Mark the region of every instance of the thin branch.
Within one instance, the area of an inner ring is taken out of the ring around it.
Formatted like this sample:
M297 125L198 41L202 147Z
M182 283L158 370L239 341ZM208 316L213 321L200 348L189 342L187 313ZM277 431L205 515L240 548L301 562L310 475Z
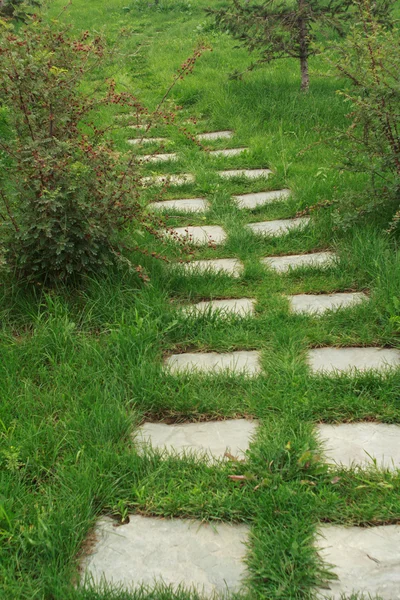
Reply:
M3 200L6 210L10 220L12 223L16 232L18 233L19 232L19 228L17 223L12 213L6 196L3 191L4 190L0 190L0 195Z

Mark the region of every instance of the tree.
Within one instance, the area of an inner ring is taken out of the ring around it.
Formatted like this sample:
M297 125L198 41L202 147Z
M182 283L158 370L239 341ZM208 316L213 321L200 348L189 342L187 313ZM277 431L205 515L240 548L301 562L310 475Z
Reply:
M257 51L262 55L250 68L258 64L284 58L294 58L300 61L301 81L301 89L306 92L309 88L309 58L318 52L315 44L318 30L333 30L340 34L344 34L345 26L352 14L352 0L296 0L292 2L273 0L265 0L260 4L251 4L246 0L234 0L229 7L218 10L208 9L208 13L214 15L217 27L228 32L251 52ZM388 13L395 0L376 0L374 10L375 14L384 18Z

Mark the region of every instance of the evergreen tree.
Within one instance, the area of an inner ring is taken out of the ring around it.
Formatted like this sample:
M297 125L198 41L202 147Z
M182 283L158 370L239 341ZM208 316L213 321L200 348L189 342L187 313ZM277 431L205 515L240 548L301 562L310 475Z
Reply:
M352 16L353 0L265 0L261 3L251 3L247 0L234 0L229 7L218 10L208 9L208 13L214 15L218 28L228 32L251 52L257 51L261 54L260 59L253 64L251 68L258 64L284 58L294 58L299 60L301 73L301 89L306 92L309 87L309 58L317 52L315 45L317 30L333 30L340 34L344 33L346 24ZM383 20L387 19L394 0L375 0L374 13Z

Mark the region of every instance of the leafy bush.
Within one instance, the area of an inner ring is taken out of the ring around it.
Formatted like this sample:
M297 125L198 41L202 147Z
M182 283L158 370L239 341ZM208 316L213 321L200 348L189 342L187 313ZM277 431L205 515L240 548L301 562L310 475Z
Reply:
M329 59L338 75L347 79L351 85L348 89L339 92L350 107L349 115L350 125L345 131L339 131L331 142L335 143L344 168L356 172L369 174L373 187L360 196L345 199L340 208L340 213L350 224L355 217L372 213L378 208L385 207L396 213L391 228L396 227L400 220L400 31L396 25L388 32L372 14L373 3L369 0L357 0L358 20L352 27L347 39L337 49L337 59Z
M129 262L123 254L123 233L129 223L134 230L146 231L156 236L159 220L145 212L139 198L141 188L137 161L133 155L129 160L115 152L107 137L107 128L95 123L99 108L112 106L126 107L140 115L146 111L130 93L117 93L113 80L103 84L103 93L84 93L82 84L90 73L106 60L107 51L102 37L91 37L87 31L78 39L71 37L68 32L54 24L47 24L34 17L29 17L27 23L18 28L4 22L0 26L0 102L7 113L8 133L0 142L0 244L5 248L3 262L30 281L67 282L89 272L101 273L111 264ZM141 274L141 266L134 266L136 270Z
M20 19L25 17L27 10L30 6L37 7L41 4L36 0L29 0L28 2L25 0L0 0L0 16L7 17L16 17Z

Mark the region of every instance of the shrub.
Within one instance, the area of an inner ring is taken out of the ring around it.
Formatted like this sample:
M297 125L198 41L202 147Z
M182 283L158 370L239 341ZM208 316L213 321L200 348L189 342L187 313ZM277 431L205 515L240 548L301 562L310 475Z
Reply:
M0 0L0 16L7 17L15 17L19 19L24 19L27 11L27 8L32 7L37 7L41 4L36 0L29 0L28 2L25 0Z
M337 49L337 59L328 59L338 75L347 79L350 85L348 89L338 92L350 107L349 117L350 125L345 131L338 131L332 140L336 146L343 168L355 172L369 174L372 187L363 194L352 198L346 197L339 208L342 219L351 223L355 217L370 214L380 208L388 209L396 213L391 227L396 227L400 219L400 73L400 31L396 25L388 32L372 14L373 3L369 0L357 0L355 4L358 12L358 17L345 41Z
M133 154L129 160L115 152L107 137L107 128L96 123L99 108L112 106L125 107L137 113L138 120L146 111L131 94L117 92L113 80L103 86L103 92L84 93L83 83L88 86L88 75L106 60L107 51L102 37L91 37L87 31L78 40L53 23L48 24L35 17L29 17L27 23L18 28L4 22L0 26L0 101L7 112L8 135L0 141L1 159L5 168L0 170L0 243L5 249L3 262L30 281L67 282L89 272L100 273L112 264L129 262L124 253L123 233L129 223L132 230L146 231L158 237L159 220L145 212L140 201L140 181L138 164ZM176 79L192 68L197 53L185 65ZM141 267L136 265L135 269L141 274ZM146 254L147 248L138 248Z

